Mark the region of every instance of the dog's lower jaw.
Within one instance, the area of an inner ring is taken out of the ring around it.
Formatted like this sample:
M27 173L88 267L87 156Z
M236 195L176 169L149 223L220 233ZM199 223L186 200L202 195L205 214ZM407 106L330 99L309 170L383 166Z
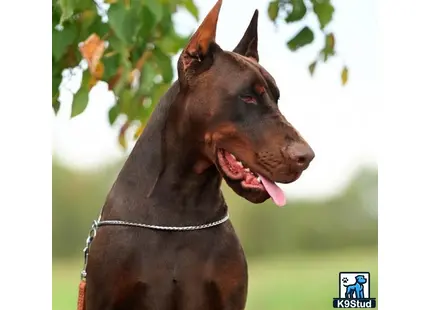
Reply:
M239 196L247 200L252 203L257 204L263 203L264 202L271 197L270 196L265 190L260 190L244 189L242 185L240 179L239 181L235 180L231 180L226 177L224 177L224 179L229 187Z

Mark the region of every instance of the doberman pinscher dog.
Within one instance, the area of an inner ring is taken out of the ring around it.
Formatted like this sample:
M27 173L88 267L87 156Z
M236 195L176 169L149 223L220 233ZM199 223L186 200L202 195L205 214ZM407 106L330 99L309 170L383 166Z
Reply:
M314 153L310 146L280 112L277 106L280 92L274 79L259 63L257 27L258 15L257 9L244 35L233 51L225 51L215 42L216 28L222 0L219 0L193 35L178 59L178 78L160 101L121 170L108 195L101 214L101 220L115 220L169 226L187 226L214 222L227 215L227 207L220 189L223 180L240 196L254 203L261 203L270 198L278 205L286 204L284 193L274 182L289 183L297 180L313 159ZM136 227L118 226L100 227L89 251L86 285L86 310L154 309L161 310L199 310L206 309L241 310L245 308L248 278L245 255L231 223L228 219L221 224L207 229L184 231L164 231Z

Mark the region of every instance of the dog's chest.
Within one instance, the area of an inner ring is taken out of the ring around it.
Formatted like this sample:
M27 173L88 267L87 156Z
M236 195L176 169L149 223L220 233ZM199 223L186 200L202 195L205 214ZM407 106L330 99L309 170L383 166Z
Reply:
M246 264L242 248L236 235L228 225L200 231L184 232L176 232L172 233L168 232L157 233L151 232L137 236L137 240L133 244L139 260L142 277L148 280L167 279L174 281L187 281L191 279L203 279L211 278L235 268L245 268Z

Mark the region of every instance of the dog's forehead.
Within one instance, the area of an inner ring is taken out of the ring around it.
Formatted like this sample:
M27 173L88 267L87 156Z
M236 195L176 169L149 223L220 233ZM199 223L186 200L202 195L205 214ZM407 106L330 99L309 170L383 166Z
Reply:
M242 67L248 68L259 74L266 83L269 89L272 93L276 100L279 98L280 93L275 80L273 76L262 66L258 62L254 60L236 53L232 52L226 52L229 57Z

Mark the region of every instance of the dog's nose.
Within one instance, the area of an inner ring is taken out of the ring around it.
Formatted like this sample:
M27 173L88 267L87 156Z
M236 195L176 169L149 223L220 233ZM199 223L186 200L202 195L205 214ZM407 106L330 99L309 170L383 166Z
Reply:
M292 144L285 148L284 149L284 153L286 153L287 157L291 160L294 166L299 169L304 170L306 169L314 158L315 154L311 147L307 144L305 143L301 143L295 142L297 143Z

